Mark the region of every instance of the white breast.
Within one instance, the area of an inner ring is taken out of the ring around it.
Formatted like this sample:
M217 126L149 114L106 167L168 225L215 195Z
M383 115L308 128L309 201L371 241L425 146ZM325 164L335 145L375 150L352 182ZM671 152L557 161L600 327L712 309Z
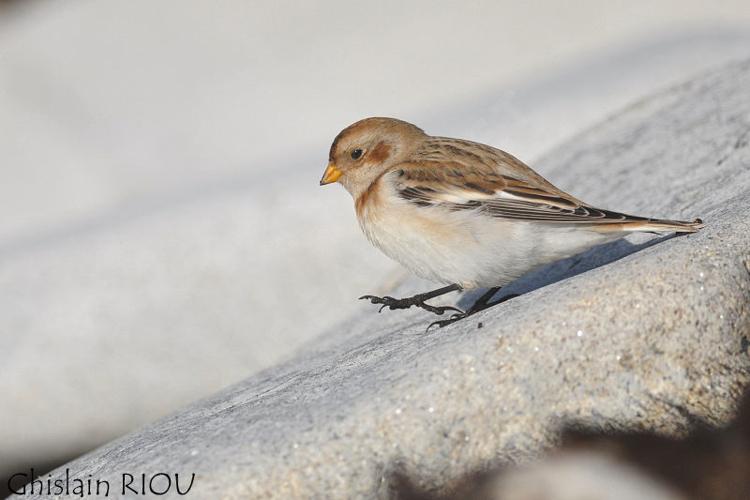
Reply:
M372 191L358 211L358 220L363 231L372 244L422 278L445 284L457 283L466 288L484 286L482 277L486 272L488 261L493 263L492 268L502 264L502 256L497 254L490 256L485 240L477 236L482 231L477 231L470 212L450 212L446 210L421 207L400 198L387 183L380 183L377 189ZM492 281L498 280L497 276L488 277ZM504 282L514 278L508 275Z
M422 278L445 284L457 283L466 288L503 286L536 267L580 252L613 236L605 237L600 234L578 229L565 228L548 225L488 217L469 210L454 211L433 207L423 207L399 198L388 182L378 182L362 203L358 203L357 213L360 226L372 244Z

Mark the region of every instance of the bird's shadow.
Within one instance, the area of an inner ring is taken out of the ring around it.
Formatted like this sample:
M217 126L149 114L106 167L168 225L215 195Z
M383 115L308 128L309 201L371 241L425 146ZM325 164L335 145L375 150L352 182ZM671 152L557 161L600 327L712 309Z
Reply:
M493 302L489 307L504 301L507 297L521 295L577 275L595 268L603 266L639 251L677 236L673 234L664 236L653 238L641 243L635 243L622 239L592 248L580 254L549 264L522 276L497 292L493 298ZM486 289L477 289L463 293L458 301L457 306L465 310L471 307L478 298L488 290Z

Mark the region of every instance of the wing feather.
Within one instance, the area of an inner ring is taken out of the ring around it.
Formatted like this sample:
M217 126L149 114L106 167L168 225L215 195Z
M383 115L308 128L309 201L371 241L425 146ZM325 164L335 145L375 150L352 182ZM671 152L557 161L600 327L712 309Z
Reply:
M472 210L481 215L498 218L560 224L605 224L646 219L591 207L555 187L515 158L498 150L502 155L490 155L486 149L460 154L461 146L468 148L474 144L467 141L454 141L444 156L439 153L445 150L446 144L439 144L421 159L395 166L389 177L400 197L422 208L441 208L451 211ZM493 158L494 163L487 161L487 157ZM481 157L483 161L477 161L477 157Z

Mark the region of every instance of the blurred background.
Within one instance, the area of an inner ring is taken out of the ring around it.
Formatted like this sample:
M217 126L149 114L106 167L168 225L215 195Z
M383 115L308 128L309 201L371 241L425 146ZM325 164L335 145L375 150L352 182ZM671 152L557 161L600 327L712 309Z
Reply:
M395 116L416 123L429 133L471 138L504 148L530 163L547 149L649 93L724 63L750 57L750 9L746 0L552 1L514 2L354 1L292 2L165 0L21 0L0 2L0 450L0 478L33 466L39 474L100 444L292 356L299 347L356 312L373 310L355 299L365 292L381 292L402 278L402 272L370 246L359 233L349 195L338 186L317 187L333 137L350 122L370 115Z

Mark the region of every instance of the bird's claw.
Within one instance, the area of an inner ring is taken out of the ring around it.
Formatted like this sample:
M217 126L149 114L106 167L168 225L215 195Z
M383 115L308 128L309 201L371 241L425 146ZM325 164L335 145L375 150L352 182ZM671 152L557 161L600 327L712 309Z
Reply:
M359 300L369 300L373 304L382 304L377 313L381 313L384 308L389 307L393 309L395 308L391 305L398 299L388 296L380 297L371 295L366 295L359 297Z
M359 300L369 300L374 304L382 304L388 301L395 301L396 299L392 297L388 296L378 297L380 296L368 295L364 295L360 297L359 296Z
M461 311L458 313L452 314L448 319L435 321L429 324L426 330L427 333L432 327L437 325L439 329L442 328L469 316L470 314L466 312Z
M437 315L441 315L448 311L454 311L463 315L463 311L453 306L433 306L428 304L418 297L412 297L404 299L399 299L389 296L380 297L371 295L365 295L358 298L361 300L368 300L373 304L380 304L379 312L386 308L391 310L402 309L407 309L411 307L417 307L433 313Z
M459 314L463 314L462 310L452 306L432 306L423 303L420 307L434 313L438 315L442 315L445 311L454 311Z

